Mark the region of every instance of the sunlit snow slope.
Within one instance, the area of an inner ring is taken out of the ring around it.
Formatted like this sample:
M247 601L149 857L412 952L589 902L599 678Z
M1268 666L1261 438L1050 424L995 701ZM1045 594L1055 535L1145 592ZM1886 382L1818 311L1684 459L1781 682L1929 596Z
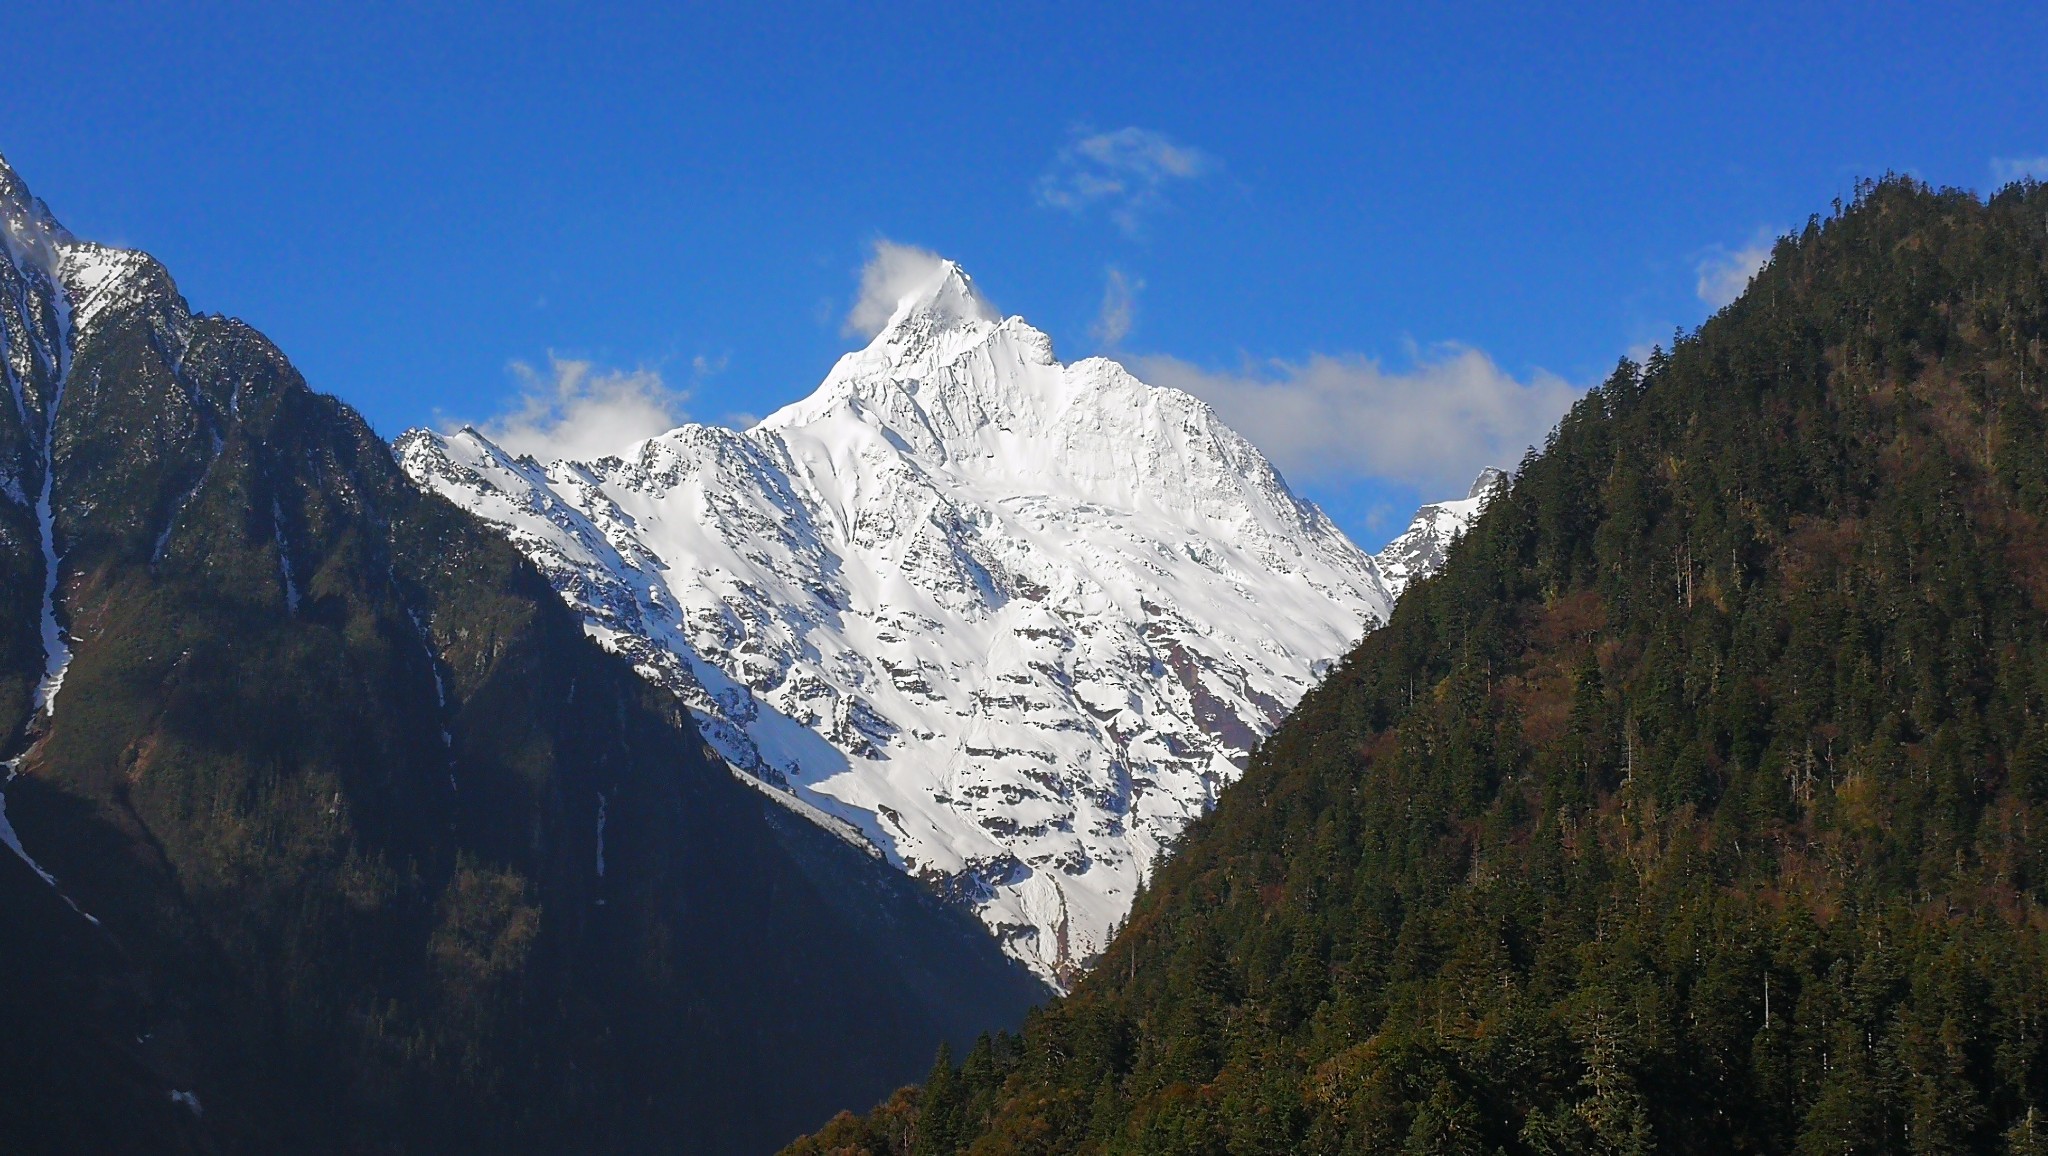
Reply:
M1375 557L1390 596L1397 599L1411 582L1434 575L1443 566L1449 546L1471 526L1499 485L1505 483L1506 475L1501 469L1489 468L1482 471L1471 487L1465 499L1427 504L1421 507L1406 530L1383 548Z
M842 358L818 391L743 432L688 424L609 459L542 463L513 457L470 428L449 436L414 430L399 440L400 461L415 480L502 527L584 615L590 632L691 704L710 743L763 787L971 903L1013 952L1049 977L1066 981L1105 945L1160 846L1200 813L1330 660L1386 616L1391 598L1379 568L1195 397L1142 383L1109 359L1058 363L1046 333L996 314L950 263L902 303L868 348Z

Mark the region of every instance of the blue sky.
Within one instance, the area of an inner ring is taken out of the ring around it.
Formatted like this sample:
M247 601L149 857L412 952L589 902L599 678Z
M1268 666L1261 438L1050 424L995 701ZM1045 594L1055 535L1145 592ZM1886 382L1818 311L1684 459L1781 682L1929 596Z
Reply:
M414 424L489 419L556 385L555 364L588 363L579 380L706 421L763 413L808 392L842 350L862 267L883 239L958 258L997 304L1051 331L1065 358L1106 351L1211 398L1366 545L1394 533L1410 508L1526 432L1623 354L1700 322L1745 271L1745 253L1887 169L1981 190L2030 165L2048 176L2048 6L1705 5L1598 8L1129 6L851 5L433 5L99 5L14 0L9 97L0 150L80 235L145 248L166 261L195 307L243 316L274 337L314 383L356 405L388 436Z

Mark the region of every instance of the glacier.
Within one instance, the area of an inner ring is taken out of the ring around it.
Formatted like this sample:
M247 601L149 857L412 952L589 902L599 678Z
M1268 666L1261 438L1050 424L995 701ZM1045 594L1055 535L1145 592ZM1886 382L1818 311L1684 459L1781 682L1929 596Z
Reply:
M1327 665L1385 619L1400 588L1430 572L1484 502L1498 473L1483 477L1465 502L1428 507L1385 563L1355 546L1315 505L1296 496L1268 460L1192 395L1143 383L1111 359L1058 362L1048 334L997 312L950 261L905 296L869 346L841 358L816 392L742 431L690 423L593 462L513 455L475 429L406 432L394 449L415 483L496 525L542 569L594 637L689 705L707 742L748 783L972 907L1011 953L1057 984L1070 984L1110 941L1159 854L1216 796Z

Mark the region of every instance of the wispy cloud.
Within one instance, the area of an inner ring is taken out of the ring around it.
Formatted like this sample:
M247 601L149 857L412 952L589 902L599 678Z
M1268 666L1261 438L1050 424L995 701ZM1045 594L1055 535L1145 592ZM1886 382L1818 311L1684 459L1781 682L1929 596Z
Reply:
M1747 245L1737 249L1715 246L1696 265L1696 293L1700 300L1717 310L1731 303L1746 290L1750 281L1769 259L1778 231L1763 228L1755 234Z
M1111 267L1106 271L1104 295L1097 317L1090 327L1090 335L1101 349L1116 349L1130 333L1135 321L1136 295L1144 286L1143 280L1131 280L1119 268Z
M1448 344L1425 355L1409 370L1389 371L1371 357L1314 355L1304 362L1274 361L1235 372L1209 371L1168 356L1130 358L1131 369L1147 382L1181 389L1208 402L1225 422L1247 437L1292 478L1332 482L1378 479L1411 485L1426 493L1461 494L1483 467L1514 468L1527 448L1539 444L1583 389L1547 372L1519 381L1478 350Z
M1137 234L1145 216L1166 203L1165 189L1170 183L1197 179L1219 167L1215 159L1198 149L1177 143L1155 131L1131 126L1107 132L1078 131L1036 185L1040 204L1079 215L1100 207L1126 234Z
M873 338L887 325L906 297L934 286L950 264L933 251L879 237L873 244L871 256L862 269L856 299L842 326L844 334ZM1000 318L999 312L970 285L967 299L950 302L954 307L984 317Z
M870 258L862 269L856 300L842 327L848 335L872 337L886 325L902 298L938 276L945 262L938 254L916 246L898 243L885 238L875 240Z
M545 369L515 360L509 368L522 385L516 410L479 426L481 433L512 453L529 454L543 462L561 458L589 460L620 453L639 440L673 429L688 419L684 406L689 393L669 386L657 370L645 367L629 371L599 367L591 361L560 358L550 354ZM698 370L716 372L708 361Z
M1992 159L1990 166L1995 185L2001 187L2026 178L2031 178L2037 181L2048 181L2048 154L2029 157L2001 157Z

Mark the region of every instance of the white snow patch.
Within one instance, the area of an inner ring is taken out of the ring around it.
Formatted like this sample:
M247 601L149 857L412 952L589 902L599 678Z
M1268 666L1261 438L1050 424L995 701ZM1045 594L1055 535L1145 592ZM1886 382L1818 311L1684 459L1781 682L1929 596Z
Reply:
M18 857L62 898L71 909L97 927L101 921L83 909L60 888L55 877L41 866L26 850L6 813L5 784L17 777L22 755L0 764L0 768L6 771L4 778L0 778L0 842L11 848Z
M41 365L50 384L39 435L30 422L26 394L4 339L7 327L0 326L0 356L24 430L37 439L43 479L35 502L45 571L41 618L45 668L34 694L33 709L51 714L71 656L57 618L55 600L61 574L54 536L53 498L55 425L70 365L74 339L71 300L65 288L59 247L69 236L0 164L0 247L16 272L24 292L11 303L35 361ZM32 297L46 303L51 325L41 324Z
M199 1100L194 1091L184 1090L172 1090L169 1097L172 1102L181 1104L190 1110L195 1117L203 1117L203 1109Z
M888 857L877 842L877 837L871 835L860 826L810 803L791 792L777 788L753 775L737 769L728 763L728 767L735 779L759 792L777 804L811 821L871 858L888 861Z
M45 570L41 609L42 637L45 656L45 672L34 693L33 709L53 716L55 700L61 688L71 660L71 652L56 616L56 598L61 578L60 559L56 550L53 509L54 455L47 443L54 439L46 432L45 462L43 482L36 505ZM50 408L50 425L54 425L58 399L63 392L60 381Z
M0 843L4 843L47 884L54 888L58 886L55 877L39 865L26 850L6 814L6 804L4 787L0 787ZM7 779L11 780L15 776L10 762Z
M127 291L135 274L147 265L149 258L144 253L87 243L72 243L61 246L63 280L72 300L71 323L75 334L89 333L109 309L128 300Z

